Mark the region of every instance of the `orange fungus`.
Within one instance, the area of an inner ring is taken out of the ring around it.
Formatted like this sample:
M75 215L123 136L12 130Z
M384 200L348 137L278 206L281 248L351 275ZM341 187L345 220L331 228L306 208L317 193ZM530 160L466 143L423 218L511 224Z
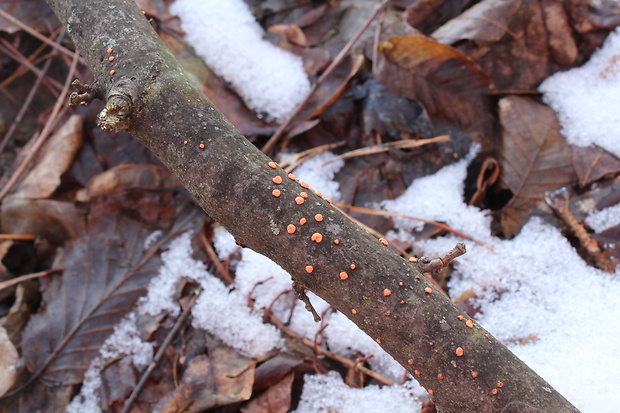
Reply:
M281 191L277 189L275 189L272 191L272 195L275 197L280 197L281 193Z
M290 223L287 227L287 231L290 235L291 234L295 233L296 229L295 225L291 224Z
M456 351L455 352L456 355L460 357L464 355L464 351L462 347L457 347Z
M344 280L348 279L349 276L348 275L346 272L342 272L339 274L340 278L340 279Z
M312 268L314 267L309 265L305 267L306 272L308 273L312 273L314 268Z
M282 182L282 177L280 176L276 176L272 178L272 181L276 184L281 184Z
M384 289L383 291L383 295L386 297L391 295L392 293L393 292L389 289Z

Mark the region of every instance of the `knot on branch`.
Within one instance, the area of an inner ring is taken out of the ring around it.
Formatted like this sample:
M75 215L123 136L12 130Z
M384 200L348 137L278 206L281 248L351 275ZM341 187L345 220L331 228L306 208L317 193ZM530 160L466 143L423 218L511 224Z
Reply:
M78 92L73 92L70 96L70 105L73 106L80 104L86 106L92 102L96 98L102 99L102 92L98 86L95 82L91 85L81 83L77 78L71 84Z
M436 272L445 267L453 260L458 257L466 253L466 247L464 243L457 243L455 247L442 257L438 257L434 259L431 259L427 257L422 257L418 262L419 269L423 272Z
M98 114L98 123L101 129L106 130L124 130L129 129L130 123L130 116L132 109L132 102L130 96L123 94L109 95L106 107Z

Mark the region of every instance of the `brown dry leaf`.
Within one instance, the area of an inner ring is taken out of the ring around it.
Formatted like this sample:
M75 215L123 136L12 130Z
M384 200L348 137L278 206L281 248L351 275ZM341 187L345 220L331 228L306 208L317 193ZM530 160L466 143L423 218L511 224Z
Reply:
M538 83L562 66L574 63L577 59L578 51L568 16L563 7L564 3L553 0L485 0L475 5L457 17L449 21L433 33L432 37L445 44L453 45L462 52L476 61L492 79L497 89L524 90L534 89Z
M11 196L17 198L41 199L50 197L55 191L61 183L61 175L69 169L76 154L82 144L83 133L82 118L78 115L72 115L58 130L55 134L50 137L42 149L41 158L37 160L34 167L19 185L16 190Z
M45 1L41 0L9 0L0 2L0 9L27 25L40 32L46 33L49 29L53 30L60 25L60 23ZM21 28L14 24L9 22L0 16L0 31L11 33L21 30Z
M223 406L232 403L248 400L252 393L255 365L253 360L240 356L234 349L221 345L210 349L209 355L200 355L190 360L188 368L184 372L181 385L171 394L171 399L161 408L160 413L174 413L179 412L192 413L219 406Z
M457 50L422 35L414 35L405 37L393 37L380 44L376 78L387 86L392 92L418 101L432 117L444 120L461 127L469 127L487 118L490 109L488 97L491 81L484 71L473 61Z
M572 165L571 148L560 133L560 127L555 111L529 98L510 96L500 100L499 105L501 122L503 130L500 151L500 163L502 170L500 177L503 184L512 191L513 197L503 209L501 216L501 224L505 236L511 238L518 234L537 202L543 199L545 193L571 183L575 180L576 176Z
M85 219L83 213L79 211L73 203L46 199L31 200L11 196L4 200L0 208L0 220L3 231L7 233L20 234L32 234L45 239L54 245L62 245L66 242L75 239L85 232Z
M152 165L129 164L131 165L120 165L94 177L87 185L87 192L90 197L98 196L123 191L131 190L154 191L166 189L170 190L180 186L177 179L164 167Z
M606 176L616 176L620 171L620 160L601 148L579 147L572 147L572 155L573 165L577 175L580 187L584 187L593 182L597 181Z
M267 31L270 33L276 34L283 37L292 43L301 46L307 46L307 40L303 32L300 27L296 24L277 24L269 27Z
M104 341L112 332L114 327L135 305L137 299L145 294L147 285L158 270L161 263L159 252L173 238L195 226L197 214L190 211L180 211L174 223L168 227L146 224L121 214L113 207L93 206L92 210L99 212L99 216L91 216L86 234L66 249L58 264L65 268L63 275L55 278L43 293L43 304L39 313L32 317L24 332L23 344L23 354L29 371L33 373L28 382L39 379L46 385L78 384L82 381L84 372ZM163 230L162 236L149 247L145 248L145 240L156 230ZM33 386L29 386L20 394L27 398Z
M241 413L286 413L290 410L291 404L291 392L295 374L291 372L282 380L268 389L268 390L256 398L251 400L245 407L241 408Z
M0 326L0 396L4 395L13 385L16 377L17 370L16 366L19 359L18 353L10 339L4 327Z
M429 34L436 29L444 22L461 14L463 10L470 6L471 0L416 0L408 5L404 13L404 18L408 25L425 34Z

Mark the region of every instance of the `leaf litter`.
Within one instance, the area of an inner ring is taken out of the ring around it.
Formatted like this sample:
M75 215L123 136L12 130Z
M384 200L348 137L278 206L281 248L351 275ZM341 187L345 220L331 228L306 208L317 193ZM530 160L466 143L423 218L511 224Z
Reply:
M617 222L610 182L617 174L615 142L582 155L559 135L570 136L572 116L552 104L553 89L543 83L544 100L561 113L559 125L553 113L536 100L538 83L562 67L584 61L620 21L618 11L605 4L594 5L589 15L580 4L561 8L551 1L499 2L486 0L463 12L463 4L408 2L408 22L419 25L412 10L446 17L418 27L436 40L417 34L402 37L406 30L375 22L362 38L357 56L384 59L373 76L359 61L325 84L325 99L308 106L285 143L289 154L339 142L338 154L323 153L302 164L294 173L333 199L345 199L354 206L382 208L399 213L377 225L392 243L399 238L412 255L445 253L458 239L454 234L421 242L419 228L403 215L446 222L453 229L493 246L489 249L473 245L451 273L449 291L476 312L478 319L584 411L603 411L614 404L613 371L617 370L614 348L617 282L599 271L586 266L560 232L551 226L559 223L539 202L549 190L565 185L591 190L570 206L586 205L607 196L607 201L576 215L597 231L609 234L612 245ZM62 260L66 273L42 279L43 304L24 332L21 352L33 373L42 368L41 378L19 395L24 407L62 410L75 394L67 385L52 390L47 384L83 383L81 395L73 400L74 412L121 406L138 381L138 373L150 360L157 342L194 288L203 289L183 339L203 347L195 354L174 341L158 367L166 380L148 380L141 391L158 402L137 401L135 409L173 411L192 405L205 409L252 398L241 411L262 411L259 400L268 399L286 412L299 401L297 412L309 412L328 405L345 412L349 405L370 412L405 406L419 412L424 391L410 381L405 386L348 388L338 374L307 376L301 399L290 399L301 383L293 373L306 363L284 366L277 390L251 393L253 364L248 360L285 347L282 337L245 304L251 294L254 310L269 308L284 320L290 315L293 333L314 339L318 328L304 311L292 310L293 296L279 295L290 288L289 275L270 261L238 246L221 230L212 238L224 267L237 275L231 287L213 277L195 243L198 216L182 225L177 183L157 165L113 167L126 161L154 163L126 134L106 135L85 124L95 140L83 142L69 171L64 165L40 198L11 206L12 215L3 214L3 232L34 233L65 247ZM319 52L347 42L357 27L349 21L366 17L374 4L344 2L348 10L325 4L278 10L280 2L273 0L253 10L269 20L273 32L284 34L278 45L301 56L312 80L321 66L319 54L300 49L304 43ZM332 350L347 357L375 354L368 362L373 370L398 381L404 370L339 313L330 313L330 325L320 332ZM259 140L275 129L247 111L260 107L247 96L264 85L237 86L234 92L207 69L205 89L225 103L229 114ZM501 184L479 189L477 205L489 205L492 210L466 205L481 157L497 158ZM222 353L245 372L232 381L241 398L204 388L200 382L220 383L231 374L204 376L203 369L226 372L226 362L209 355ZM36 221L16 213L38 204L71 206L70 214L30 212L31 217L45 216L38 228L23 223ZM173 25L164 5L156 4L147 9L158 21L161 36L174 45ZM383 152L325 164L329 159L373 145ZM362 94L356 86L373 82L373 77L384 79L393 95L368 87ZM417 140L448 134L452 141L417 149ZM96 300L89 302L72 284L78 272L94 281L80 286ZM80 310L71 313L42 322L61 303ZM583 92L567 74L554 90ZM598 73L613 78L615 62L602 60ZM138 270L134 269L147 248L157 251ZM252 16L239 6L236 13L257 30ZM182 367L177 392L171 379L175 366ZM579 121L610 113L609 104ZM352 186L349 177L359 175L362 170L369 178ZM92 257L92 268L108 267L108 271L89 271L83 257ZM85 204L89 209L88 225L79 230ZM326 303L311 297L320 313L329 311ZM174 232L186 234L169 244L161 243ZM231 37L222 53L239 51ZM398 48L406 42L421 42L425 47ZM286 112L279 107L270 117L282 119ZM397 16L401 5L386 11L387 16ZM420 49L429 51L427 58L414 58ZM295 100L281 99L279 103L294 108ZM109 279L95 289L97 275ZM43 231L52 222L62 231ZM463 67L468 75L449 76ZM354 109L364 107L362 123ZM268 96L281 89L272 82ZM534 98L512 97L511 90ZM327 365L315 358L317 371ZM229 64L239 74L238 59ZM593 401L588 395L595 391L601 396ZM579 72L577 79L596 78ZM127 144L127 153L114 150ZM390 184L388 191L372 189ZM158 244L168 251L160 257ZM16 200L5 200L3 210ZM235 28L246 24L233 19ZM330 31L340 23L343 31ZM596 212L611 202L612 208ZM372 53L381 44L383 53Z

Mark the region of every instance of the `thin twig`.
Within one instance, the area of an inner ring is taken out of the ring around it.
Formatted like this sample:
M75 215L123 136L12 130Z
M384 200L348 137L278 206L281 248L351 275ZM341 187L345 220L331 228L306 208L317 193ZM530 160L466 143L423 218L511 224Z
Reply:
M36 235L30 234L0 234L0 241L9 240L30 241L34 240L36 239Z
M75 54L62 91L58 98L48 121L37 138L32 148L5 186L0 192L0 202L12 188L46 141L52 129L59 119L58 114L65 103L67 95L78 61L78 54Z
M269 153L279 141L290 124L301 111L314 93L327 77L344 58L349 51L387 3L389 0L382 0L375 10L371 15L364 23L357 32L343 48L321 75L312 87L304 99L293 111L284 122L283 122L261 150L264 153Z
M19 27L28 33L42 42L47 44L57 49L63 53L74 59L77 55L79 59L79 56L77 53L70 50L60 45L41 34L37 31L17 19L0 8L0 16ZM83 65L86 63L82 61Z
M159 363L166 351L166 350L182 326L189 316L200 294L201 290L194 292L194 296L190 300L183 312L176 321L173 327L168 334L163 342L136 386L127 400L123 408L122 413L128 413L153 371Z
M306 150L293 155L282 162L280 162L280 166L286 171L290 173L302 163L319 154L345 145L345 142L337 142L339 143L334 143L323 145Z
M41 278L48 275L58 272L64 271L64 267L58 267L58 268L26 275L19 276L7 281L0 282L0 291L1 291L12 286L32 279Z
M7 132L0 143L0 154L4 151L6 145L10 139L20 123L22 119L29 107L35 94L38 90L51 64L52 60L50 57L45 63L43 67L38 75L36 80L23 103L18 113L12 123Z

